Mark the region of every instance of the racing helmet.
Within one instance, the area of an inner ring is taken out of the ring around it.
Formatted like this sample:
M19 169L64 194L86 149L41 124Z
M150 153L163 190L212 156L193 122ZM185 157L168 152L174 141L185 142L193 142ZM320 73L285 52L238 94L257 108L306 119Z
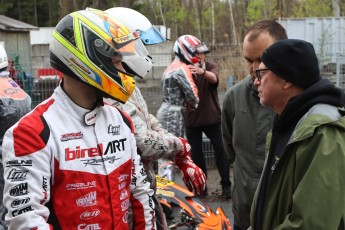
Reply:
M131 32L138 32L140 37L142 41L145 45L151 45L167 41L162 34L155 28L147 18L147 17L135 10L129 8L123 7L114 7L104 11L111 15L123 22L129 28ZM144 78L147 74L152 68L152 58L147 51L147 53L142 53L137 59L133 59L124 62L124 68L130 73L136 74L140 77Z
M5 71L7 69L8 65L8 59L7 54L3 46L1 44L0 47L0 72Z
M124 62L137 58L143 52L148 52L136 33L132 32L118 20L105 12L90 8L85 10L77 11L69 14L62 19L57 25L52 35L52 41L50 45L50 58L51 66L68 76L73 77L97 89L103 97L109 97L121 102L125 103L132 93L135 87L134 75L117 69L113 64L113 60L120 60Z
M151 45L161 43L166 41L166 39L157 29L154 25L152 25L148 18L139 12L135 10L129 8L123 7L114 7L104 11L114 16L121 21L126 22L125 25L132 31L137 31L140 35L140 37L142 41L145 45Z
M176 40L174 45L173 50L175 53L180 59L188 64L194 64L200 61L200 58L196 56L196 53L205 53L209 52L209 51L206 45L197 38L195 36L189 35L182 35Z

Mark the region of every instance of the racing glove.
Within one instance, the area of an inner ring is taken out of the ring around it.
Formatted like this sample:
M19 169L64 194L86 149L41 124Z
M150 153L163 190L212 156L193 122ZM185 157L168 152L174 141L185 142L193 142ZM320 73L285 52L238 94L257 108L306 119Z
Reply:
M190 153L191 147L189 143L184 139L183 138L179 138L183 144L183 148L180 152L175 155L175 162L178 168L182 171L183 175L183 180L189 191L194 191L198 195L202 195L206 187L206 177L203 171L196 165L194 163L191 158Z

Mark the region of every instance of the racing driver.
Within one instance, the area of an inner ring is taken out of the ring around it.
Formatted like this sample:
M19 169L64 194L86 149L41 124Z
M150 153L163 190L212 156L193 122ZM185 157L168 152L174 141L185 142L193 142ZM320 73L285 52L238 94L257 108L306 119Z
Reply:
M146 175L136 148L132 120L120 110L110 105L103 105L103 97L109 97L123 103L127 101L135 87L134 75L121 71L123 61L139 56L138 47L146 49L136 33L130 32L128 28L105 12L93 9L74 12L64 17L57 25L53 33L50 48L50 60L53 67L64 74L62 81L51 97L39 104L32 112L25 116L6 132L3 143L4 185L4 204L8 210L5 220L9 228L14 230L23 229L39 230L44 229L108 229L129 229L128 220L128 207L132 206L134 229L155 229L154 204L152 200L153 191L146 179Z

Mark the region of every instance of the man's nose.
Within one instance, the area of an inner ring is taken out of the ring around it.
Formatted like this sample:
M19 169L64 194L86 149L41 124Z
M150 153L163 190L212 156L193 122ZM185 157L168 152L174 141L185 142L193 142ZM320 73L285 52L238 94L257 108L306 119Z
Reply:
M254 78L254 84L257 88L259 86L261 82L260 82L256 76Z

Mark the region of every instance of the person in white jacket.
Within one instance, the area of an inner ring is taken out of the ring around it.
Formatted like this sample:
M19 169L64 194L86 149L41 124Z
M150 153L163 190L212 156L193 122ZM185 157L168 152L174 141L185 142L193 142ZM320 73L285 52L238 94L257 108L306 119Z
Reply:
M185 184L189 190L193 191L198 195L202 194L206 185L206 178L204 172L192 162L190 155L190 145L185 139L178 137L169 132L161 126L156 117L149 113L145 100L142 95L139 88L135 87L134 92L126 103L122 104L114 101L105 99L106 102L113 104L125 111L131 118L134 124L134 132L138 148L142 159L150 182L154 190L156 184L155 179L154 164L156 160L162 158L174 160L177 166L182 172ZM146 17L140 13L132 9L123 7L116 7L106 10L106 12L119 18L131 18L131 21L126 21L126 25L132 32L137 31L140 35L141 39L145 45L151 45L166 41L165 38L160 34ZM147 73L152 67L152 60L147 52L146 58L124 61L124 69L128 72L134 73L139 77L144 78ZM167 225L163 222L162 226ZM160 221L164 222L164 218Z
M128 218L130 205L133 210L133 224L135 229L142 230L156 229L153 195L137 150L133 123L129 116L117 108L103 103L103 97L109 97L120 102L125 103L133 92L135 85L134 75L122 71L122 64L125 60L138 58L140 48L144 53L146 49L137 34L133 33L117 19L102 11L90 9L69 13L57 25L52 34L52 41L50 45L50 59L52 67L63 73L63 79L51 97L41 103L6 132L3 143L3 157L5 185L4 192L4 204L8 211L5 220L10 230L27 229L43 230L54 229L103 229L122 230L129 229Z

